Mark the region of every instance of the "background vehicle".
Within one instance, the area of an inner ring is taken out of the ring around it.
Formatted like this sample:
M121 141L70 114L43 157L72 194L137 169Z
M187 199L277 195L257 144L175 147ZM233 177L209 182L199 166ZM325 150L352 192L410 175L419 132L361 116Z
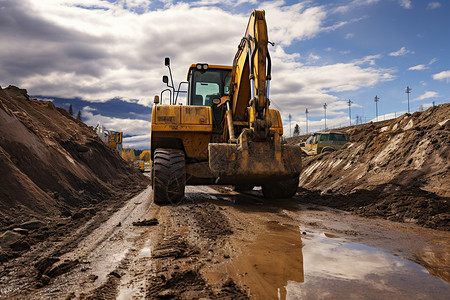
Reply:
M297 190L301 168L301 151L297 146L282 144L280 137L283 133L282 121L279 111L269 108L269 84L271 77L271 61L267 46L268 42L267 29L264 11L253 10L247 28L231 66L210 65L201 63L191 65L188 71L187 105L176 105L182 83L175 89L171 75L170 60L166 58L165 64L169 67L170 77L164 76L163 80L169 88L161 92L161 101L165 92L169 92L169 105L159 103L159 97L155 96L155 105L152 110L151 139L153 196L156 203L179 202L184 195L185 184L228 184L242 186L261 186L264 196L274 198L292 197Z
M122 143L123 132L114 131L110 130L106 130L102 125L98 124L95 128L95 130L100 139L111 148L115 150L121 155L123 150Z
M332 152L341 148L349 141L349 135L345 133L335 132L318 132L311 136L304 142L299 145L304 154L310 155L314 155L322 153Z

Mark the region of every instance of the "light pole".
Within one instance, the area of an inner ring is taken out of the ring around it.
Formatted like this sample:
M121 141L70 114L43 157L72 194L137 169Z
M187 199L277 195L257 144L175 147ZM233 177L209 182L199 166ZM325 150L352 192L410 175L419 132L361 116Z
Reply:
M290 137L292 137L291 122L292 118L291 114L289 114L289 118L290 128Z
M308 112L309 114L308 109L305 110L306 120L306 134L308 134Z
M378 104L377 106L379 99L380 98L376 95L374 99L374 100L376 104L376 119L378 123Z
M326 102L323 106L324 110L324 115L325 119L324 117L325 126L324 131L328 130L327 129L326 122L326 113L327 105Z
M347 103L348 103L349 109L349 117L350 127L351 125L351 105L353 102L349 99Z
M408 105L408 115L410 112L409 97L409 95L412 89L407 86L405 93L407 93Z

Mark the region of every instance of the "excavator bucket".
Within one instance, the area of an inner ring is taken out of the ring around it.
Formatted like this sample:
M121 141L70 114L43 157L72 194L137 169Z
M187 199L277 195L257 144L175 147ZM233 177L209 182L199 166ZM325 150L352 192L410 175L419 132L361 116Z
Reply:
M218 178L217 184L247 184L260 185L272 181L281 180L285 178L291 178L299 175L301 171L301 150L299 146L281 144L279 136L276 132L273 137L267 140L259 142L249 138L250 130L242 133L237 144L217 143L211 143L208 145L209 157L209 166L211 170Z

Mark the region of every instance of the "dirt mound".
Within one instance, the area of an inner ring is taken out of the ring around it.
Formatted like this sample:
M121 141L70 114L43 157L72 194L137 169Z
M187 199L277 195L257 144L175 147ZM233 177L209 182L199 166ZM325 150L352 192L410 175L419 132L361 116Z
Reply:
M97 204L116 199L126 200L148 183L146 177L122 160L118 154L105 146L90 127L75 119L64 109L55 107L52 102L30 99L26 91L13 86L4 89L0 88L0 171L2 175L0 189L0 227L11 229L30 219L38 219L45 223L52 221L54 217L70 217L74 220L89 214L95 214Z
M346 130L350 135L351 141L346 147L334 153L305 158L303 171L300 177L300 186L305 189L321 192L319 197L308 197L310 201L355 211L361 214L371 216L382 216L398 221L414 222L430 227L450 230L450 207L449 203L450 191L449 169L450 163L450 104L444 104L411 115L405 114L390 122L366 124Z

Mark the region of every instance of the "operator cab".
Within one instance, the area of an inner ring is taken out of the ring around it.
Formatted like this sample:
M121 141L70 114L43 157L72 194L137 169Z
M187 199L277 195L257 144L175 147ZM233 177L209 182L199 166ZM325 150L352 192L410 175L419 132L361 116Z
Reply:
M217 105L213 105L213 99L217 99L230 94L231 75L232 67L228 66L210 65L201 63L190 65L188 73L188 80L189 84L188 95L188 105L209 106L214 108ZM216 100L216 104L220 103Z

